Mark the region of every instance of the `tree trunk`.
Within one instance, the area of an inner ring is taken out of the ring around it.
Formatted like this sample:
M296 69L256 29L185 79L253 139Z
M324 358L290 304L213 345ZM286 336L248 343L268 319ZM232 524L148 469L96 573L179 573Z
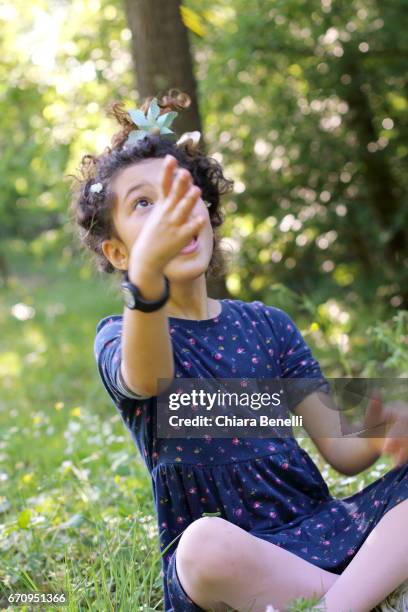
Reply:
M196 82L193 70L193 63L187 29L182 21L180 9L181 0L124 0L125 10L129 27L132 34L132 42L131 47L138 92L141 100L148 96L161 96L170 89L175 88L187 93L191 97L192 103L188 109L180 113L173 124L175 132L179 135L187 131L199 130L202 134L202 126L198 106ZM227 289L224 278L216 281L211 279L208 280L209 293L218 297L231 297ZM203 151L207 151L203 135L201 141Z

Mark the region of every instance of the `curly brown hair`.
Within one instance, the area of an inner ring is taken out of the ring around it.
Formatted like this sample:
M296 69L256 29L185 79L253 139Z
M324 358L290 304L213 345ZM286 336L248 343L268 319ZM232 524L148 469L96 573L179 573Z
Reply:
M125 168L147 158L161 158L169 154L175 157L179 166L187 169L191 174L194 184L201 188L203 200L211 203L209 210L210 221L214 232L214 244L212 256L206 274L216 277L225 272L225 261L220 245L220 238L217 229L223 222L224 218L220 208L220 197L232 191L233 181L225 178L220 164L213 158L207 156L189 141L183 144L178 145L167 137L159 134L149 134L135 144L124 146L130 132L135 129L135 124L121 102L114 102L108 108L108 115L113 116L121 126L121 130L112 136L111 143L100 155L85 154L82 158L79 169L79 176L75 176L72 188L73 193L70 206L71 220L76 230L75 235L79 241L79 246L91 251L94 263L98 271L113 273L118 271L105 256L102 250L103 241L118 237L112 218L114 195L110 188L113 179ZM186 94L173 89L166 95L157 98L160 114L175 110L179 111L188 107L192 99ZM145 114L153 98L151 95L142 104L141 109ZM100 182L103 186L98 193L90 189L95 182Z

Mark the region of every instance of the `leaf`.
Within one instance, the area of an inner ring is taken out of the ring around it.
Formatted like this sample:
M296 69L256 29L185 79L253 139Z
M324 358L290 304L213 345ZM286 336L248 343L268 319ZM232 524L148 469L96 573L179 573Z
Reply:
M149 122L144 113L140 110L131 110L130 109L129 114L133 122L139 127L147 127L149 126Z
M126 142L128 144L133 144L137 142L143 138L144 137L148 135L148 132L143 130L135 130L131 132L130 132L129 136Z
M24 509L19 515L17 521L18 526L22 529L27 529L29 525L32 516L32 512L28 509Z
M164 127L162 129L161 127L160 134L174 134L173 130L168 129L170 128Z
M147 120L153 124L157 121L156 120L160 114L160 109L158 105L157 100L155 97L151 102L147 113Z
M121 476L128 476L131 472L130 467L127 465L120 464L116 469L116 474L120 475Z
M157 120L157 124L161 127L170 127L171 124L178 114L176 111L171 111L169 112L164 114L160 116Z
M180 10L182 20L185 26L194 33L201 37L205 36L207 32L207 28L206 28L200 15L196 12L191 9L181 5Z

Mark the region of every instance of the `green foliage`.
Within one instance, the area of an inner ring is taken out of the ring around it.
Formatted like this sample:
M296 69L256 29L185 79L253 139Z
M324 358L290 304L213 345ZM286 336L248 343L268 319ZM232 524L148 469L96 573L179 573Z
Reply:
M61 227L68 222L69 184L82 155L89 152L96 153L109 143L108 135L112 129L112 122L105 117L105 109L112 99L134 97L132 68L128 48L129 36L122 9L105 0L62 2L34 0L28 4L18 0L0 7L1 40L0 47L2 61L0 65L0 142L2 154L0 160L0 184L2 195L0 202L0 239L18 237L30 240L37 238L41 233Z
M399 311L391 320L380 322L370 327L367 331L369 337L372 342L373 349L376 351L376 359L372 358L368 360L362 374L368 377L377 375L378 371L378 362L381 362L381 371L384 375L399 376L403 378L408 378L408 311Z
M199 13L205 22L212 25L206 37L193 37L206 134L213 150L236 182L236 193L226 203L228 218L225 234L234 238L238 255L235 269L241 280L240 295L268 298L271 284L279 283L314 297L320 304L335 293L351 306L356 293L369 303L382 301L396 307L407 304L407 175L407 103L404 87L404 79L407 38L401 20L404 9L403 2L382 3L366 0L339 2L313 0L306 5L293 0L247 3L243 1L207 3L201 10L197 1L191 0L187 4Z

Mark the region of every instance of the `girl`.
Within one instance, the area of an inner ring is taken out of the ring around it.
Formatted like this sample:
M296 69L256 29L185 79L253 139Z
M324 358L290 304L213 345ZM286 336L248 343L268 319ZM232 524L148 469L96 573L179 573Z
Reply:
M82 160L80 182L72 203L81 242L93 252L99 270L123 273L124 314L106 317L98 323L94 349L101 379L140 452L151 475L162 551L165 611L226 610L264 612L268 605L284 610L295 597L316 597L329 612L367 612L408 577L408 537L400 531L408 512L408 455L405 441L392 440L400 464L360 492L343 500L332 497L315 463L293 438L160 438L156 437L157 379L191 378L302 378L310 381L291 408L304 417L303 424L328 462L343 474L355 474L367 468L381 455L381 439L324 437L317 425L336 413L325 379L296 325L284 311L257 301L214 299L207 296L206 276L222 268L217 230L223 220L220 210L220 197L229 191L233 182L225 179L221 166L198 149L199 132L187 133L174 143L171 120L191 102L188 95L172 92L160 100L148 98L140 110L125 111L121 104L113 104L112 111L122 127L108 148L98 157L87 155ZM378 409L389 425L401 418L395 409Z

